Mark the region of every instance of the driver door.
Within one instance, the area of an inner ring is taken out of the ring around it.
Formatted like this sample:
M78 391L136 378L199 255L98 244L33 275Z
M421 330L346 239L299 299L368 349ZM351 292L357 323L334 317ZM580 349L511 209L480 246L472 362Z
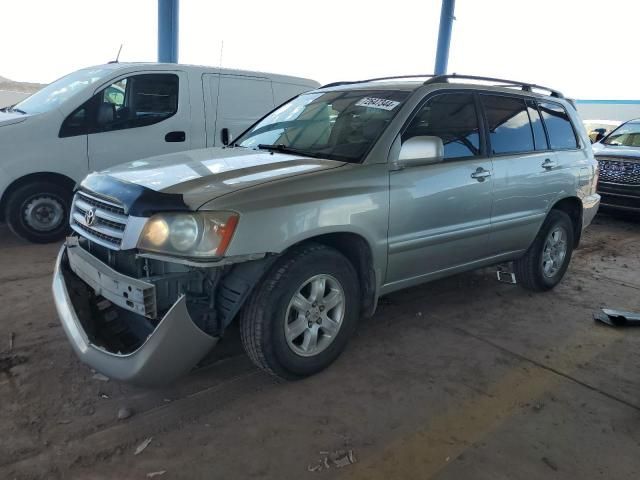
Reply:
M90 131L87 145L90 171L99 171L117 164L162 154L188 150L191 143L189 94L185 74L181 72L153 72L136 74L122 78L99 90L92 99L94 116L93 126Z
M486 154L475 94L467 92L438 94L422 105L401 135L402 143L415 136L438 136L444 141L444 161L436 164L410 167L390 173L390 206L387 284L409 283L477 261L487 256L492 203L492 163Z

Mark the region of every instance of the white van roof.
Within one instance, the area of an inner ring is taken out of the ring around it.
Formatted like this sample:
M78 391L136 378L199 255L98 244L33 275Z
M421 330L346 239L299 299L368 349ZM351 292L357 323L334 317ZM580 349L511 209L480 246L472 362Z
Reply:
M294 84L307 86L311 89L321 86L317 81L310 79L300 77L264 72L235 69L221 68L206 66L167 63L145 62L114 62L106 64L87 67L87 69L94 68L106 69L115 71L120 70L126 71L139 69L150 70L161 70L174 69L186 71L194 71L201 74L210 73L214 73L268 78L275 82Z

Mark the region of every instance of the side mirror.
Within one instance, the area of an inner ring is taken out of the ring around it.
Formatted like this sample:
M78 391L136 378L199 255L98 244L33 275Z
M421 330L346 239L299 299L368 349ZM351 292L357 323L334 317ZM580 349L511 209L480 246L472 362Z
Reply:
M401 146L397 163L399 167L403 168L415 166L433 164L441 162L444 157L444 146L441 138L434 136L415 136L405 141Z
M221 131L221 141L224 146L226 146L230 144L232 140L232 136L230 133L228 128L222 128Z
M114 118L115 109L113 104L106 102L98 105L96 117L96 125L99 127L103 127L113 122Z

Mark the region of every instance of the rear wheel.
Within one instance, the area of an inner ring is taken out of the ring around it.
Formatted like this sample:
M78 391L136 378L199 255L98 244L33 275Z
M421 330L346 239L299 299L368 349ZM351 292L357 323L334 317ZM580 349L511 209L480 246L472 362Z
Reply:
M534 241L523 257L514 262L514 271L518 283L527 289L535 291L543 291L552 289L561 281L569 265L574 245L574 232L572 220L565 212L558 210L551 210Z
M338 357L354 330L359 316L360 304L360 292L357 275L351 263L338 251L322 245L310 244L294 250L282 258L260 283L243 309L240 320L242 342L249 356L256 365L275 376L291 380L311 375L325 368Z
M71 199L71 192L59 185L43 181L38 181L21 186L9 194L6 205L5 216L9 227L14 234L26 240L37 243L48 243L60 240L65 236L68 231L69 210Z

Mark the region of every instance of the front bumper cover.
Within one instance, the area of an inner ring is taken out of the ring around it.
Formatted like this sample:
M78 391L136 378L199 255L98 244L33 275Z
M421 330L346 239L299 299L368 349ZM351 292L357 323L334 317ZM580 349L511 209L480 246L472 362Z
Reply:
M55 306L65 332L75 352L85 364L111 378L140 385L150 386L168 383L191 370L215 345L219 339L205 333L194 323L187 310L186 297L182 294L167 312L144 342L132 352L124 354L109 351L93 343L85 330L72 301L65 276L75 274L68 269L67 256L67 248L80 248L63 245L58 255L55 267L52 287ZM110 270L108 266L99 262L104 268L103 274ZM82 319L86 322L93 319Z

